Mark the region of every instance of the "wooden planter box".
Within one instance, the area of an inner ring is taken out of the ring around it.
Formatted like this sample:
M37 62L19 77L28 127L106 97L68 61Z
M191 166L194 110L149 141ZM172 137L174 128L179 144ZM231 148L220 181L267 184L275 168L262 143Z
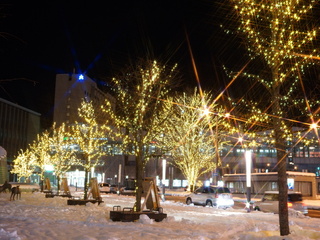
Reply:
M66 197L71 198L73 197L69 194L58 194L60 195L55 195L61 197Z
M47 198L52 198L56 196L59 197L66 197L71 198L73 197L69 194L58 194L50 193L46 193L45 196Z
M90 199L86 200L82 199L68 199L67 202L68 205L86 205L88 202L96 204L95 203L101 204L99 203L103 203L103 201L101 200Z
M149 211L135 212L134 213L133 208L123 208L122 212L120 206L114 206L113 209L113 211L110 211L110 219L113 221L131 222L135 221L139 219L141 214L143 214L147 215L150 219L154 219L157 222L161 222L164 218L168 217L166 216L168 215L162 212L162 208L157 211Z
M47 198L53 198L55 195L56 194L50 193L46 193L45 196Z

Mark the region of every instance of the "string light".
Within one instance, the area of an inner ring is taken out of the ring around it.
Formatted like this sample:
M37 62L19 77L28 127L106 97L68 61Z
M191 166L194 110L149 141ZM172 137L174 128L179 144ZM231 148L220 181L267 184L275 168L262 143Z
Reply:
M314 65L314 59L319 59L319 51L315 47L319 28L311 24L307 24L311 11L318 1L314 0L308 1L297 1L293 0L281 1L270 1L258 4L252 0L233 0L234 8L240 23L238 28L234 28L235 32L229 29L225 29L226 34L239 34L247 39L246 46L252 61L259 58L264 60L269 71L265 74L255 74L243 71L240 75L245 78L261 84L266 92L270 94L270 99L276 88L281 89L273 101L256 101L244 98L237 102L232 102L233 108L239 112L243 110L242 115L247 119L240 132L244 132L248 138L252 138L259 132L264 133L263 129L270 128L275 118L280 118L280 128L282 133L281 137L286 140L291 140L295 139L302 144L308 144L312 139L298 139L297 137L306 137L299 131L295 131L288 126L295 124L306 127L310 125L293 119L283 118L288 115L287 109L294 106L296 110L302 116L310 117L311 123L314 117L318 116L318 110L319 100L315 99L297 98L297 91L304 92L302 77L306 69ZM259 138L263 143L273 144L274 133L266 135L259 134ZM224 68L231 79L239 73ZM279 101L279 107L275 112L271 112L274 101ZM271 105L263 106L263 102ZM264 107L266 110L258 110ZM320 141L316 139L314 141Z

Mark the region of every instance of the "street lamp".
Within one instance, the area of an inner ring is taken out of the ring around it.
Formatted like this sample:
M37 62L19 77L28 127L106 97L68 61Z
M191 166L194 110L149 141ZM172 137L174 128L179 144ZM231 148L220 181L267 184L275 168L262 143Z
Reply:
M246 150L245 154L246 164L246 177L247 195L247 201L246 203L247 211L250 212L250 208L251 194L251 172L252 154L250 150Z
M164 195L165 197L165 186L166 170L166 159L163 159L162 162L162 197L163 201L165 200Z
M166 159L163 159L162 162L162 181L163 187L165 185L166 171Z
M118 180L118 189L120 189L120 186L122 178L122 165L120 164L119 163L118 177L119 175Z

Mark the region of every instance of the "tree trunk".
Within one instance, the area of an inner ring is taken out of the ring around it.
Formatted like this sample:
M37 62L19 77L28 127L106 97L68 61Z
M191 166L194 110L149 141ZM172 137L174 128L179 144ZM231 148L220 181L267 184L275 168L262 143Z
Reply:
M275 133L275 145L277 152L277 161L278 179L279 201L279 215L280 235L282 236L289 235L290 233L288 220L287 193L288 189L287 188L286 162L286 153L285 140L283 136L283 132L281 129L281 121L279 114L281 112L281 108L279 103L280 93L280 87L276 86L273 90L273 101L272 105L273 115L273 125Z
M89 172L87 168L85 168L85 172L84 187L84 200L87 200L88 198L88 183L87 185L88 179L88 172Z
M42 179L40 179L40 191L43 192L44 190L44 180Z
M44 190L44 182L45 176L44 178L44 173L45 172L41 171L40 176L41 188L41 192L45 191Z
M285 149L281 149L279 154L277 154L278 162L278 179L279 199L279 215L280 235L282 236L289 235L290 231L288 221L288 210L287 201L288 195L287 191L288 191L287 185L286 164L286 160L285 156L286 156L285 152L281 151Z
M57 194L59 194L60 190L60 176L57 176Z
M142 155L140 154L139 153L137 157L136 155L136 201L134 209L134 211L139 212L141 211L141 207L142 189L143 172L143 168Z

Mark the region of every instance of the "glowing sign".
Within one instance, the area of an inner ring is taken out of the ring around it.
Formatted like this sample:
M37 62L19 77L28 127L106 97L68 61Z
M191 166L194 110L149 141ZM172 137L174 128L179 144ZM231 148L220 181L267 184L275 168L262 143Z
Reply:
M292 178L288 178L287 180L288 188L289 190L293 190L294 188L294 179Z

